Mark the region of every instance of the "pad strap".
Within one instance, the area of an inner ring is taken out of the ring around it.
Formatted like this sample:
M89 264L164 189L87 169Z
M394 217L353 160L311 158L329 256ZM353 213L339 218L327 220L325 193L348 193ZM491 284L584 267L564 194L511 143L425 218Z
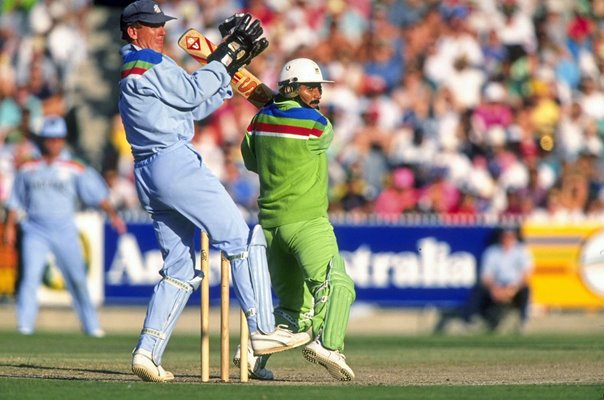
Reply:
M145 334L156 337L156 338L161 339L166 339L166 334L158 330L150 328L143 328L141 332L141 334Z
M248 258L248 251L246 251L230 256L226 256L227 260L232 261L239 260L243 260Z

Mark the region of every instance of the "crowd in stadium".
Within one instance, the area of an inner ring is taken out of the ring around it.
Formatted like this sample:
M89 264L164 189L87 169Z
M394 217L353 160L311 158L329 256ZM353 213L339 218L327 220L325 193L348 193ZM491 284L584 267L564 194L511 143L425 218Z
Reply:
M235 12L246 11L261 20L270 46L248 68L270 87L276 88L279 71L286 61L300 56L315 60L334 84L325 84L321 110L333 123L336 134L330 151L331 211L356 215L377 215L387 218L416 213L437 213L460 216L490 215L530 217L564 222L604 218L604 175L602 169L604 126L604 0L427 0L271 0L159 0L166 14L179 17L165 25L168 33L166 53L192 72L199 65L176 45L184 30L193 27L219 42L218 24ZM86 0L5 0L0 18L0 132L3 142L0 158L0 201L5 200L15 168L32 154L33 141L44 114L68 114L71 106L68 94L77 84L76 73L92 36L85 21L95 4ZM238 145L256 108L237 95L206 120L198 122L194 143L245 213L254 216L258 191L257 176L245 170ZM106 138L114 151L101 163L118 209L139 208L132 180L132 160L117 115Z

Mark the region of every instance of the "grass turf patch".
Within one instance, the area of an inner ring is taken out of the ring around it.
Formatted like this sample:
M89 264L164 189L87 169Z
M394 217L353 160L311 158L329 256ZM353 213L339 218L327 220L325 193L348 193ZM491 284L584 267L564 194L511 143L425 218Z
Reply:
M604 398L604 347L600 335L552 335L518 336L485 335L469 336L349 336L345 353L358 378L350 383L335 382L323 369L303 360L300 349L273 355L267 366L275 372L277 380L273 382L251 381L247 384L238 383L238 369L231 367L231 384L219 383L219 337L211 337L211 383L201 384L199 377L199 337L192 335L173 335L162 364L176 375L175 382L164 384L143 383L130 372L131 352L138 337L130 335L109 335L101 340L73 333L39 332L32 336L0 331L0 399L72 399L97 400L177 398L191 397L215 400L244 398L257 399L411 399L529 399L568 399L595 400ZM231 355L235 349L237 338L231 340Z

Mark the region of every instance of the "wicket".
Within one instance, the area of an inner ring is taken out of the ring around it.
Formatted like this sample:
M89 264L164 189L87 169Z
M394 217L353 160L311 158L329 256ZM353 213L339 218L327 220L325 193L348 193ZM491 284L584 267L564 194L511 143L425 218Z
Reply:
M204 275L201 286L201 303L200 307L201 321L201 378L202 382L207 382L210 380L209 371L209 352L210 348L209 343L209 239L207 233L202 232L201 237L201 269ZM223 252L221 254L221 296L220 313L221 317L220 326L220 379L223 383L229 381L229 290L230 263ZM240 382L248 382L248 340L249 336L247 322L244 312L240 310Z

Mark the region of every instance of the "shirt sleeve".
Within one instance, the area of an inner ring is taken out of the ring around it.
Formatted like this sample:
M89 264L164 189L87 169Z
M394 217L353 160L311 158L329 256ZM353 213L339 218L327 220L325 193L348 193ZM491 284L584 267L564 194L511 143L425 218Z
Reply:
M497 266L497 260L494 252L492 247L487 248L487 249L482 257L481 263L481 267L480 276L482 280L486 277L493 278L494 276L494 272Z
M224 100L230 98L233 94L230 84L230 78L224 66L218 62L213 62L197 70L191 74L188 73L169 58L165 57L164 60L144 75L148 78L148 85L141 86L141 92L150 91L152 95L158 98L165 103L177 109L188 110L201 119L220 106Z
M24 176L22 172L17 172L12 186L11 192L7 200L6 205L7 210L25 211L25 198L26 188Z
M248 127L241 144L241 151L245 167L249 170L257 173L257 161L256 159L254 146L253 127L252 129L256 116L254 118Z
M327 151L334 137L334 131L332 125L329 120L323 117L324 123L320 120L316 122L314 129L322 133L318 136L310 136L307 142L307 146L311 153L316 154L321 154Z
M106 183L97 171L90 167L86 167L82 173L76 178L76 186L79 197L84 204L91 207L98 207L101 202L108 197L109 193Z
M212 113L222 105L225 99L231 98L233 93L230 87L224 88L220 88L217 95L211 97L205 101L198 107L193 110L193 118L196 120L200 120L205 118Z

